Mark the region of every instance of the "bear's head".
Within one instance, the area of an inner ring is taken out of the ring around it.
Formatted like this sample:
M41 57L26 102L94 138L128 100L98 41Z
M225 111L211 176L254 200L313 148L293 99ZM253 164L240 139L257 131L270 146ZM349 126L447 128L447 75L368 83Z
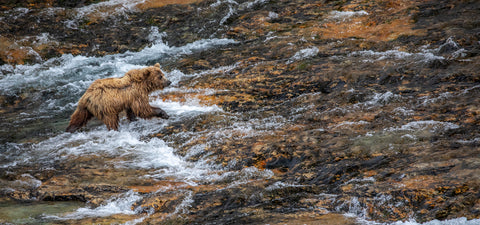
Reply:
M154 86L155 89L162 89L170 85L171 83L171 81L167 80L165 77L165 76L161 70L160 67L159 63L157 63L153 66L149 67L146 68L147 72L146 71L147 75L146 79L150 81L151 81Z
M140 84L140 87L150 92L157 90L162 89L170 85L171 83L170 81L165 78L165 76L161 70L160 67L159 63L158 63L153 66L148 67L138 70L133 70L128 72L127 74L133 82Z

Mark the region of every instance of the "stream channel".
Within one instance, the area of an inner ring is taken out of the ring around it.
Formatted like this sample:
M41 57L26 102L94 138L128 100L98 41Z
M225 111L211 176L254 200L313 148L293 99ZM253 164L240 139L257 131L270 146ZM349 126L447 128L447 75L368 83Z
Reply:
M394 46L394 42L371 48L358 46L373 44L360 38L319 39L314 35L280 28L259 30L264 36L249 41L236 35L235 18L281 24L282 9L274 7L274 1L218 1L202 5L209 8L196 11L217 9L222 13L206 25L216 24L220 30L209 37L175 45L166 41L170 35L154 26L145 27L147 46L137 51L126 51L103 55L81 55L68 53L45 59L29 48L29 54L35 59L33 63L0 65L0 95L3 102L0 117L0 224L209 224L385 224L408 225L415 224L438 225L479 224L479 134L478 122L480 85L477 53L451 36L445 36L432 44ZM129 123L123 116L118 131L109 131L96 118L77 133L64 132L78 100L95 79L123 76L128 70L154 65L157 61L162 65L162 70L171 85L150 95L150 104L165 110L171 116L167 120L156 118ZM119 18L136 11L124 1L107 1L75 9L78 16L62 22L69 29L77 30L84 16L98 8L123 4L115 13ZM317 17L339 26L372 15L366 10L342 12L329 8ZM33 39L38 43L54 43L53 35L45 32ZM29 9L11 9L8 19L25 16ZM43 14L55 14L63 8L49 8ZM304 21L296 23L292 29L303 29ZM448 198L459 198L457 209ZM434 75L439 79L429 83Z

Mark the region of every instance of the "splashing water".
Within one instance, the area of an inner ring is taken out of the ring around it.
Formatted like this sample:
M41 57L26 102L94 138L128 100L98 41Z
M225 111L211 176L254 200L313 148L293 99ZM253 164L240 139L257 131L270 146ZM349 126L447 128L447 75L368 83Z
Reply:
M172 47L160 42L135 53L131 52L100 57L73 56L69 54L56 58L51 59L39 64L29 65L17 65L15 68L9 65L0 66L0 95L16 97L19 96L26 96L26 102L30 102L30 105L23 108L23 112L17 114L17 118L12 121L0 121L0 124L6 123L11 124L13 123L16 129L22 130L26 123L31 123L31 118L53 119L59 116L66 117L74 108L78 99L84 91L94 80L109 77L120 77L126 72L132 69L144 67L146 62L155 62L160 61L163 57L173 56L177 57L217 46L226 45L236 42L229 39L210 39L197 41L180 47ZM167 78L177 81L182 78L177 78L175 73L167 73ZM0 129L1 133L7 133L10 131L4 130L6 126Z
M137 213L131 208L132 204L133 204L141 199L141 197L139 194L132 191L123 194L108 201L104 204L96 208L90 209L92 208L79 208L74 212L61 217L55 216L45 216L46 218L50 218L60 220L76 219L88 217L104 217L116 214L124 214L131 215Z
M120 131L107 131L104 126L92 125L84 131L71 134L63 133L61 126L53 135L47 134L38 141L10 141L1 144L0 168L5 169L33 165L40 165L44 168L50 168L72 158L97 156L103 158L105 166L116 168L130 168L152 171L144 178L173 179L196 186L198 181L209 182L225 179L241 180L237 182L246 183L250 179L272 175L255 169L248 169L238 172L223 173L221 168L201 160L197 162L190 162L175 153L175 149L160 138L145 138L172 123L206 114L223 113L222 109L215 105L204 106L194 99L188 99L184 102L166 101L157 98L149 102L154 106L160 107L173 117L169 120L154 119L148 120L140 120L131 123L121 122ZM33 65L0 66L0 95L9 96L27 96L32 102L16 116L13 128L20 130L30 122L32 117L39 117L48 122L63 117L63 126L67 121L66 117L76 106L76 102L93 80L110 77L119 77L129 70L146 66L148 62L155 62L167 57L178 57L237 42L229 39L213 39L201 40L179 47L170 47L161 40L165 36L152 27L149 38L153 44L139 52L129 52L101 57L72 56L68 54ZM43 215L45 220L72 220L91 217L106 217L116 214L137 214L132 205L143 198L136 192L130 191L110 199L98 208L83 207L72 213L64 215ZM169 92L214 94L214 90L200 90L180 88L178 84L182 79L201 76L210 73L222 73L236 67L223 67L196 74L185 74L178 71L165 72L167 79L174 81L171 86L152 95L168 94ZM173 214L185 212L192 198L187 196ZM37 188L42 184L35 178L32 184L27 185ZM15 181L9 186L18 188L19 181ZM1 187L1 191L14 191L16 190ZM141 218L130 223L141 222ZM11 128L11 122L8 126L1 126ZM10 130L2 130L3 134ZM24 174L28 178L33 176Z

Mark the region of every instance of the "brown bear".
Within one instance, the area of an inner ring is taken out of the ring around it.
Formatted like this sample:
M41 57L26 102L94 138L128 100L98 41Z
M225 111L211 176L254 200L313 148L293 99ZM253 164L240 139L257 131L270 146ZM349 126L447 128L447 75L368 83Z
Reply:
M129 121L133 121L138 117L147 119L155 116L165 119L169 118L166 112L159 108L153 107L149 105L149 99L148 95L155 90L161 89L171 84L160 70L160 66L158 63L152 66L141 69L135 69L128 71L122 78L112 78L100 79L93 82L80 99L77 107L71 118L70 123L66 130L68 132L73 132L86 125L89 120L94 116L104 122L109 130L118 130L119 117L119 113L125 111Z

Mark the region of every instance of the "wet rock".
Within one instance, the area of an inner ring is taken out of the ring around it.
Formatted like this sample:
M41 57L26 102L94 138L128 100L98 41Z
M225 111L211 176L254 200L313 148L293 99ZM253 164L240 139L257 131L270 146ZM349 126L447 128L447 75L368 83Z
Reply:
M180 87L217 90L214 94L173 92L162 94L162 99L182 102L191 97L208 106L219 105L224 111L194 117L172 123L144 139L162 138L189 162L205 162L220 166L226 170L216 175L226 177L220 181L195 181L203 185L193 187L181 182L151 178L151 170L105 166L106 156L79 157L52 163L53 170L41 172L41 166L24 168L20 165L0 175L7 188L1 189L0 197L21 200L65 201L78 200L99 206L112 197L133 190L142 194L142 199L132 205L138 215L88 219L82 222L123 222L145 216L141 223L209 224L260 223L282 224L298 220L306 224L318 222L356 224L353 220L329 212L344 213L349 212L377 222L390 222L414 218L418 221L464 217L469 219L480 218L479 147L479 44L478 3L474 1L433 2L413 1L352 2L338 1L300 1L278 0L249 6L247 1L228 2L202 1L181 5L159 5L154 1L140 10L128 12L128 16L99 18L87 17L74 28L52 25L70 18L68 8L52 16L41 17L41 10L34 6L22 19L1 21L0 51L5 52L0 59L3 64L35 63L39 60L23 48L29 46L44 59L62 54L102 55L140 50L159 40L171 46L181 46L203 38L234 38L238 43L166 59L161 64L166 71L179 70L187 74L204 73L181 81ZM31 96L12 96L0 96L2 107L0 114L14 112L16 107L26 107ZM39 35L50 30L52 41L46 46L35 45L34 40L18 42L22 37ZM35 172L32 179L9 174L15 169ZM255 168L270 175L262 177L244 168ZM18 185L34 179L40 181L41 185ZM246 179L237 178L236 173L249 173ZM65 7L78 7L81 3L65 3ZM167 34L148 38L155 31ZM185 133L194 134L195 138L186 138Z
M103 1L104 0L78 0L74 1L56 0L51 1L51 0L22 1L18 0L5 0L7 1L2 1L2 5L0 9L1 10L10 10L13 8L23 7L32 9L48 7L80 7L91 4L96 3Z
M132 206L133 207L140 207L143 212L151 214L154 213L162 214L164 216L174 213L175 209L182 201L185 197L183 194L175 193L162 193L156 197L150 196Z

